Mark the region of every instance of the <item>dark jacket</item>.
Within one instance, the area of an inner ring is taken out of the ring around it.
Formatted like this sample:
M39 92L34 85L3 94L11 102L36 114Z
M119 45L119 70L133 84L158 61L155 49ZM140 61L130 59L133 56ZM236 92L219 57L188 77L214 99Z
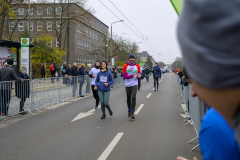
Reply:
M154 65L153 70L153 76L159 76L160 71L161 73L160 69L159 64L156 68Z
M66 74L67 74L67 66L66 64L63 64L63 70L65 70L66 72L65 73L63 72L61 73Z
M79 68L79 75L85 75L86 73L84 71L84 67L80 67L82 68Z
M66 75L67 73L67 75L71 75L71 68L68 68L67 71Z
M46 73L45 66L43 64L41 68L41 73L42 75L46 75Z
M15 84L15 93L18 98L23 98L21 97L29 98L30 92L30 79L28 75L27 74L25 75L22 74L22 72L19 72L17 76L18 77L24 79L24 81L23 82L19 81L16 81Z
M99 91L106 92L110 91L110 85L114 83L114 81L112 75L110 71L107 70L103 72L102 71L98 72L97 77L95 82L95 86L97 86ZM106 82L102 82L102 78L106 78L107 81ZM105 86L104 83L108 83L108 86Z
M2 83L1 86L1 90L11 90L12 86L12 80L21 80L21 78L18 78L15 74L14 69L12 68L8 65L2 68L0 68L0 80L1 82L8 81L7 83Z
M150 74L150 70L148 69L144 69L144 74Z
M77 67L75 66L73 66L71 70L71 75L75 77L72 78L72 83L75 84L77 83L77 78L78 74Z

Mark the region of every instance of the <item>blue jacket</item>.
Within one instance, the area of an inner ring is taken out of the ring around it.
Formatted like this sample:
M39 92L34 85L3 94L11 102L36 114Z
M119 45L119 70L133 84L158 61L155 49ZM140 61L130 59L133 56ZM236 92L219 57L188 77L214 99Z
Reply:
M159 65L156 67L154 65L153 70L153 76L158 75L159 75L161 71Z
M110 85L114 83L114 81L112 75L110 71L107 70L103 72L102 71L98 72L95 83L95 86L97 86L99 91L106 92L110 91ZM104 83L108 83L108 86L105 86Z
M85 75L86 73L84 71L84 67L80 67L82 68L79 68L79 75Z
M71 75L71 68L68 68L67 70L67 74L70 75Z

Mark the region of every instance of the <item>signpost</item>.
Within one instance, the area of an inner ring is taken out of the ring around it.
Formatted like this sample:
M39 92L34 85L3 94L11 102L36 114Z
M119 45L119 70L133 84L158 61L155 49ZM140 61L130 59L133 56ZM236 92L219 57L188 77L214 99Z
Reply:
M21 38L21 68L24 67L27 69L27 73L29 76L29 69L30 71L29 66L30 68L29 62L30 64L29 57L29 38Z

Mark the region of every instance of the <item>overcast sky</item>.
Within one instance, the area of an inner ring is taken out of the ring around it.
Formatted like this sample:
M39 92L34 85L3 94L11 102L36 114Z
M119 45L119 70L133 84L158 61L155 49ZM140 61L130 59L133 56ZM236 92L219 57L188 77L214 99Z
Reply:
M147 52L154 57L156 61L163 61L168 64L174 61L177 56L180 57L181 55L176 36L176 28L178 17L169 0L111 0L114 4L114 5L108 0L100 0L121 19L123 19L126 24L121 23L117 23L113 24L113 33L135 42L143 42L139 44L140 50L138 51L144 51L151 50ZM93 7L95 11L95 16L107 25L108 25L110 30L111 23L119 20L116 16L111 13L99 0L88 0L87 5ZM113 6L115 5L126 17L126 18ZM143 33L144 37L148 37L149 41L145 38L145 41L141 38ZM127 24L131 29L126 26ZM135 31L139 36L134 33ZM136 28L131 25L133 24ZM158 53L161 54L163 55L158 55ZM128 34L121 34L126 33Z

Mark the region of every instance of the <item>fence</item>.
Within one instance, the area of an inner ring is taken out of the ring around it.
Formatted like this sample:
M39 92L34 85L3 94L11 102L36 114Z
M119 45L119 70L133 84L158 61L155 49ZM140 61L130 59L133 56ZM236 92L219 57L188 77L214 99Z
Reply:
M181 85L181 80L179 76L177 74L177 85L180 96L178 97L181 99L180 103L182 106L182 110L181 108L182 113L184 111L188 113L189 113L189 117L188 117L182 122L188 121L185 125L185 126L191 123L193 125L196 132L197 136L187 143L190 143L199 138L199 134L201 125L201 120L203 117L205 113L204 114L204 109L203 102L202 102L197 98L199 97L192 97L191 94L191 84L188 84L188 86ZM199 144L193 148L192 151L199 146ZM184 104L186 105L183 105Z
M86 76L72 77L62 77L46 78L30 80L24 80L23 82L19 81L5 82L0 82L0 119L5 117L27 112L32 113L36 110L40 112L41 109L50 106L58 104L78 97L82 95L91 94L92 90L91 86L92 80L87 74ZM124 83L123 79L119 73L116 79L115 77L113 86L116 86L122 83Z

